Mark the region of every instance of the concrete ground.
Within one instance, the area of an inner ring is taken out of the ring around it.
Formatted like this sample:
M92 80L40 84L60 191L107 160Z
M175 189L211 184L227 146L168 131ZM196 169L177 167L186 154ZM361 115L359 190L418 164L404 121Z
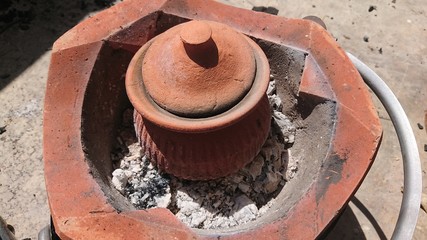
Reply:
M42 152L42 114L44 93L50 57L50 47L57 38L92 12L101 9L107 5L105 0L56 1L52 0L43 1L25 0L18 1L2 0L0 4L0 193L0 214L7 222L15 227L17 239L30 238L35 240L39 230L49 222L49 213L43 175ZM403 1L399 0L381 1L377 0L345 1L321 0L304 1L290 0L286 1L274 0L223 0L224 3L250 9L255 6L271 6L279 9L279 15L291 18L301 18L308 15L319 16L326 24L329 31L343 48L351 52L375 70L387 83L397 96L408 116L417 140L423 171L423 192L427 194L427 154L424 149L427 139L424 123L424 110L427 110L427 29L427 7L422 0ZM383 239L390 238L396 223L402 197L403 171L399 144L390 119L378 100L374 98L384 130L383 141L375 162L360 188L329 235L328 239ZM427 239L427 213L421 210L419 216L414 239Z

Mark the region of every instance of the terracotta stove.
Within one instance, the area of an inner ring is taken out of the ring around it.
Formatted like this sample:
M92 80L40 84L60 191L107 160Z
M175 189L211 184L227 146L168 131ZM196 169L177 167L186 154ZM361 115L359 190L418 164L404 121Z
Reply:
M302 19L289 19L232 7L209 1L185 0L155 1L127 0L88 19L66 33L54 44L45 101L44 124L44 147L45 177L54 229L61 239L305 239L317 238L337 216L357 189L372 164L381 139L381 126L367 90L359 74L344 52L326 30L316 22ZM178 176L191 179L208 179L226 175L237 170L252 159L264 141L269 128L270 113L264 96L270 73L276 78L278 95L284 100L283 112L297 120L300 127L290 153L300 159L300 170L294 180L288 183L279 194L269 213L253 222L228 229L202 231L189 228L179 221L168 209L160 208L137 210L111 185L112 164L110 154L123 111L134 105L137 131L146 151L159 168ZM219 153L226 153L225 146L238 143L225 136L231 133L252 133L250 150L240 152L234 163L212 154L206 164L191 168L194 159L180 165L168 149L167 140L175 146L185 146L190 149L206 149L213 142L220 144ZM199 59L200 52L226 52L238 56L225 63L220 58ZM208 79L222 74L221 80L231 76L239 81L213 82L213 86L194 79ZM166 77L157 70L183 63L166 74L175 82L163 85L158 83ZM200 63L206 71L199 71L201 78L195 78L194 69L189 69L188 57ZM207 89L208 95L196 96L199 88ZM223 70L230 65L243 66L236 69ZM183 81L183 73L191 73L189 80ZM186 88L186 92L196 91L192 96L179 91ZM166 97L161 94L166 87L170 92ZM207 96L218 96L215 100L203 99ZM235 40L233 47L226 46ZM216 72L216 65L223 67Z

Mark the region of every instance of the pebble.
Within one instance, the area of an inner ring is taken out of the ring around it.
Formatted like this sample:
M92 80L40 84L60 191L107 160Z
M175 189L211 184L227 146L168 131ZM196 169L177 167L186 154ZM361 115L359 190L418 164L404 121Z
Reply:
M257 155L250 165L248 169L250 176L251 174L252 179L256 179L256 177L260 176L262 172L262 168L264 164L264 160L262 156L261 155Z
M162 196L155 196L154 199L156 203L157 207L163 208L167 208L171 202L171 195L172 194L168 193Z
M274 94L276 90L276 86L274 82L275 81L270 81L267 89L267 95L270 96Z
M282 109L282 102L280 98L275 94L274 95L268 96L268 99L271 106L275 109L277 109L277 111L281 111Z
M268 172L267 174L267 178L265 178L264 183L265 192L267 193L271 193L278 189L277 188L277 187L281 180L281 175L280 177L275 173L271 172Z
M192 215L193 212L200 208L200 205L196 202L193 201L193 199L189 199L188 201L178 200L178 208L179 208L181 213L186 215L188 216Z
M273 117L275 121L280 129L283 136L283 140L287 143L291 144L294 143L296 130L295 126L293 124L288 117L281 112L279 111L273 111Z
M253 201L250 199L245 195L241 195L235 199L236 203L234 208L235 212L234 216L233 214L235 220L240 223L245 223L255 219L256 218L258 213L258 209Z
M243 193L245 193L249 192L250 188L250 186L248 184L244 183L240 183L239 182L238 187Z
M206 220L207 216L204 214L200 212L197 212L193 215L192 216L191 223L189 224L193 227L196 227L200 225Z
M112 183L116 189L123 193L125 187L128 181L128 175L121 169L117 169L111 174L113 175L112 179Z

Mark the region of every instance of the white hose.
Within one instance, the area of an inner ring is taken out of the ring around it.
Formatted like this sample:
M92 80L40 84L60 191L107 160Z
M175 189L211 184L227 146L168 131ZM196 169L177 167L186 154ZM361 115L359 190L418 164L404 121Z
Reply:
M402 107L394 94L386 84L376 73L357 58L350 53L347 54L361 75L367 85L372 89L384 106L389 115L394 126L398 137L401 149L404 169L404 188L402 201L398 219L392 237L395 240L407 240L412 238L417 222L421 200L422 186L422 179L420 159L416 140L408 119Z

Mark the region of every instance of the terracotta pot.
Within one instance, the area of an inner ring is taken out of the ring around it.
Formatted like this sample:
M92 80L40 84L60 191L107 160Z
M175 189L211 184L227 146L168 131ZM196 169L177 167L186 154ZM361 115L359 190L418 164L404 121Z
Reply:
M191 21L172 28L148 42L135 54L128 68L126 79L126 89L130 100L135 109L135 125L141 145L148 156L161 170L182 178L197 180L218 178L237 171L252 160L260 150L267 137L270 128L271 112L265 92L269 81L269 67L267 58L258 45L248 38L223 24L207 21Z

